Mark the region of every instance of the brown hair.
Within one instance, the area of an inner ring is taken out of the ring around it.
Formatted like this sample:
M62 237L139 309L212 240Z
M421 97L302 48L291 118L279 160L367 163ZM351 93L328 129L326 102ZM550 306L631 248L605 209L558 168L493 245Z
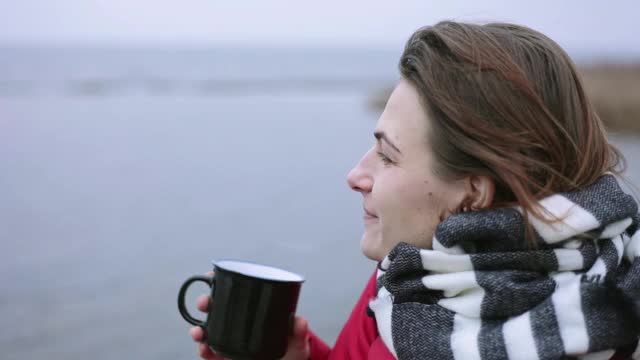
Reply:
M526 222L526 238L532 246L535 242L531 224L526 220L529 213L547 223L553 222L544 216L536 205L537 200L554 193L574 190L590 185L607 171L620 175L626 167L623 155L608 142L603 125L586 95L575 65L561 47L548 37L527 27L505 23L493 23L482 25L446 21L418 29L408 40L399 63L401 75L416 87L431 118L429 143L438 163L434 172L445 179L457 179L473 174L491 177L497 186L493 207L520 205Z

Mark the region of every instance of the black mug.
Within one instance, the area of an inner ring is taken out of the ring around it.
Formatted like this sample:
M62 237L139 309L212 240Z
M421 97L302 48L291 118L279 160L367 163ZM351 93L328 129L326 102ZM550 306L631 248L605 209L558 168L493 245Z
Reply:
M194 276L186 280L181 287L178 296L178 307L181 315L190 324L203 327L207 333L206 342L213 351L220 355L234 360L247 359L273 360L283 357L286 352L289 336L292 334L296 308L300 291L304 278L292 272L265 265L235 260L222 260L213 262L214 268L214 276ZM212 302L205 322L191 316L185 306L185 295L189 286L198 280L210 286Z

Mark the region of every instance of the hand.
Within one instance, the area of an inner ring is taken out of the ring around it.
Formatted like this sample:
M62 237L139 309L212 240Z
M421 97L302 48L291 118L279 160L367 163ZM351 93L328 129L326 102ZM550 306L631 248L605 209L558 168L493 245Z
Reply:
M283 360L308 360L310 357L310 350L308 328L308 321L304 318L296 314L294 322L294 329L293 334L289 338L287 351L282 359Z
M301 316L295 315L293 335L289 338L287 351L282 360L308 360L310 356L309 338L308 331L308 321ZM190 329L190 334L193 340L199 343L198 348L199 354L202 359L209 360L225 360L227 359L214 353L205 342L206 336L204 329L198 326L195 326ZM208 312L211 302L210 296L202 295L197 300L197 308L203 312ZM210 272L206 274L212 276L214 272Z

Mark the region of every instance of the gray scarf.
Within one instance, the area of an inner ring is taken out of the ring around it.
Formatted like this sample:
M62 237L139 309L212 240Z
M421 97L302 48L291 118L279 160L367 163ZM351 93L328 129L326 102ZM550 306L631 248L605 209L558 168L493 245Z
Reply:
M524 240L524 227L521 209L515 207L456 214L447 218L437 227L433 240L433 250L420 249L401 242L378 264L377 296L368 306L375 315L379 332L388 349L399 359L560 359L571 356L588 359L609 359L617 349L627 347L633 353L640 333L638 305L640 300L640 218L637 205L632 197L623 192L614 176L607 173L591 186L580 191L557 194L541 200L539 204L556 216L566 216L564 222L550 225L530 217L538 239L538 249L530 250Z

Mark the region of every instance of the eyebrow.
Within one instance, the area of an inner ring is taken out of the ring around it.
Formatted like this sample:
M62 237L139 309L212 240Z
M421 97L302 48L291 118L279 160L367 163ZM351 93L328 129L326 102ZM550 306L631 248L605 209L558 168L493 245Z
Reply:
M379 141L383 140L389 145L397 152L400 154L402 154L402 152L394 145L386 134L382 131L375 131L374 133L374 137Z

